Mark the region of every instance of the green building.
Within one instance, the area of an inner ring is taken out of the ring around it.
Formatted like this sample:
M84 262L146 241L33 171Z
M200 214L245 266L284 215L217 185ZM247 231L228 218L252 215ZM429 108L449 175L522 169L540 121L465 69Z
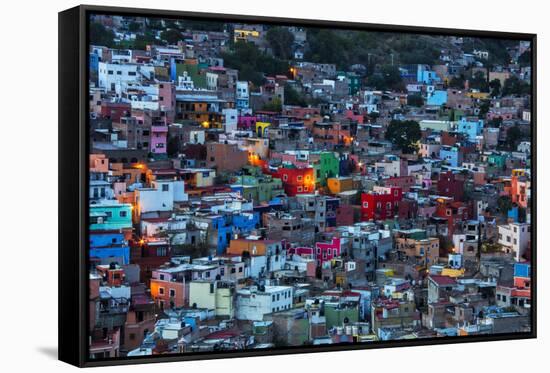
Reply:
M359 304L354 302L344 304L334 303L328 303L328 302L324 304L324 313L326 320L326 327L328 331L333 327L339 326L343 326L344 323L351 323L359 321Z
M240 191L243 197L256 203L268 202L278 195L284 194L282 182L279 178L274 178L270 175L264 175L258 167L246 167L242 169L249 174L235 176L231 187L233 190Z
M487 163L492 166L494 166L498 168L502 168L506 165L506 161L508 157L507 155L503 154L498 154L494 153L490 155L489 155L487 159Z
M319 155L319 162L314 165L315 174L315 178L317 183L322 186L326 186L327 178L336 177L339 173L339 160L336 153L332 152L320 152Z
M90 205L90 230L115 230L132 228L132 204L121 204L116 201L104 201L95 205Z

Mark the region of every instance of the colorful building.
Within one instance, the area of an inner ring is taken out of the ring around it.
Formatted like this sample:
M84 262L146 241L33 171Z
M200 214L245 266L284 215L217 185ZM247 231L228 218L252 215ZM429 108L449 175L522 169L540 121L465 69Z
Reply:
M402 199L402 192L401 188L393 187L386 187L382 188L379 188L375 191L361 194L361 221L390 219L399 214L399 203Z

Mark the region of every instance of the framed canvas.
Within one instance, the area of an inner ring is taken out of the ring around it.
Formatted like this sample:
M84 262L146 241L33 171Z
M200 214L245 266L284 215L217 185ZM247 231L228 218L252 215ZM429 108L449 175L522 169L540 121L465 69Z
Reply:
M536 35L513 33L93 6L80 6L59 13L59 359L81 367L455 343L534 338L536 332Z

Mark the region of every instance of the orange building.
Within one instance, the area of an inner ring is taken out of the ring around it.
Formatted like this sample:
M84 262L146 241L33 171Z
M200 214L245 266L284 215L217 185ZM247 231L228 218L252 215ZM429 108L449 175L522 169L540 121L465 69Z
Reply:
M236 239L230 241L230 245L227 249L227 254L239 255L243 255L244 252L247 252L252 255L270 255L276 251L277 249L281 250L282 246L280 241L272 240L265 240L243 239Z

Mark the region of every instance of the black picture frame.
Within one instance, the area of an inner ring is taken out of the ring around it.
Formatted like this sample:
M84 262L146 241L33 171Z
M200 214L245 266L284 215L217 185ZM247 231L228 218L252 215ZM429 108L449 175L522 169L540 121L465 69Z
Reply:
M58 287L59 293L59 360L76 366L86 367L242 357L259 356L413 346L537 338L537 248L536 239L537 217L537 163L536 148L537 104L536 95L537 89L536 34L375 24L335 21L237 15L82 5L59 13L59 55L59 94L58 98L59 120L59 259ZM133 16L179 18L213 21L259 23L274 25L290 25L372 31L401 32L416 34L466 36L531 41L532 81L531 87L532 159L532 227L531 231L532 255L532 283L531 332L522 333L433 338L412 340L379 341L375 343L288 347L252 351L191 353L146 357L118 358L94 360L87 359L88 338L87 334L88 304L87 258L86 253L88 242L88 165L89 143L87 124L88 116L88 17L90 13Z

